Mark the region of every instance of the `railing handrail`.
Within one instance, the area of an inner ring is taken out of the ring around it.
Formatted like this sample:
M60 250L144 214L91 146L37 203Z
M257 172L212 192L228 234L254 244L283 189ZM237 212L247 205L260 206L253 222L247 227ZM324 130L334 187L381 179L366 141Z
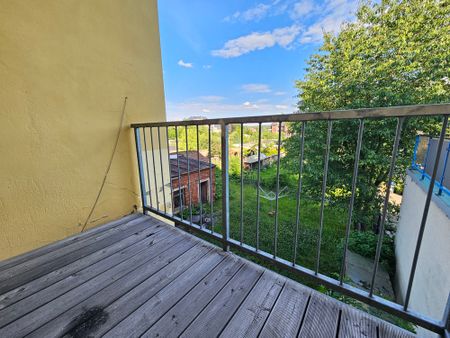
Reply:
M131 128L167 126L184 126L207 125L234 124L244 123L246 124L257 123L291 122L330 120L341 120L348 119L400 117L426 116L443 115L450 114L450 103L443 103L439 104L410 105L400 106L339 110L316 112L299 112L287 114L249 116L211 119L155 122L151 122L135 123L131 124Z

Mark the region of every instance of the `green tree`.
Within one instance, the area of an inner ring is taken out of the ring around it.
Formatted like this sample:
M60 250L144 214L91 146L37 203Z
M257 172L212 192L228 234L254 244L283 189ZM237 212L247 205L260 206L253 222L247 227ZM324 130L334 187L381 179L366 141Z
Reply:
M365 2L359 8L356 21L344 25L338 35L324 34L324 42L318 52L310 57L304 80L297 82L300 110L306 113L318 111L370 107L446 102L450 101L449 71L450 67L450 6L447 0L383 0L376 4ZM355 221L366 225L373 224L380 209L380 198L377 191L387 179L397 119L369 120L365 125L358 181L358 188L355 206ZM329 168L327 196L329 201L347 206L348 202L356 144L358 121L333 122L331 154ZM306 128L305 157L305 191L311 199L320 196L327 122L310 122ZM404 123L394 180L401 181L412 154L414 137L419 131L435 134L439 128L439 119L427 118L409 118ZM291 168L298 169L299 139L301 125L293 123L291 127L292 135L285 143L287 153L286 160Z

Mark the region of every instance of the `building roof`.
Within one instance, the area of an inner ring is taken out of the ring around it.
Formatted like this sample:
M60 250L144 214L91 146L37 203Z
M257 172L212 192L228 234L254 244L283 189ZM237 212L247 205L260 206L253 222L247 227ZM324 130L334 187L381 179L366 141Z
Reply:
M245 158L244 157L244 162L250 164L257 163L258 161L258 155L256 154L254 155L249 156ZM261 153L260 156L260 161L262 161L268 157L265 154Z
M189 163L189 173L193 173L198 172L200 165L200 170L210 169L210 167L208 158L200 154L199 155L200 161L197 160L198 153L195 151L188 151L188 158L185 153L170 153L170 168L171 178L178 178L178 169L181 175L188 174L188 161ZM213 164L211 164L211 168L214 168L216 166ZM177 166L179 162L179 167Z

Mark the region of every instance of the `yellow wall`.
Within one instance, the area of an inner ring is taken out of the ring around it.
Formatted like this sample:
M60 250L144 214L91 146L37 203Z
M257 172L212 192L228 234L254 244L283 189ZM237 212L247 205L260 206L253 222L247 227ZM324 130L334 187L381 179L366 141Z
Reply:
M165 121L165 112L156 0L0 0L0 259L19 254L80 231L94 202L111 154L120 120L123 98L128 95L125 121L117 152L105 188L88 227L94 226L133 211L133 205L139 204L134 142L129 124L138 121Z

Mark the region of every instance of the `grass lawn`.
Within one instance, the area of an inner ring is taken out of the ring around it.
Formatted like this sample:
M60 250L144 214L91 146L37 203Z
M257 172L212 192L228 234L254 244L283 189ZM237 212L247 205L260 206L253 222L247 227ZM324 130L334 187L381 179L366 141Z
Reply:
M347 219L347 211L339 208L326 205L324 213L324 223L321 248L319 272L334 277L339 273L341 267L342 251L342 239L344 238ZM302 197L300 204L300 218L297 255L296 263L314 270L316 265L320 218L320 202L308 200ZM292 261L294 252L294 247L296 220L296 189L297 179L293 176L288 187L288 195L279 199L278 216L278 233L277 256ZM243 243L256 247L256 238L257 188L255 184L244 183L243 192ZM270 253L274 253L275 215L275 203L260 196L260 206L259 241L260 249ZM241 211L240 179L230 177L230 237L240 241ZM261 172L261 180L264 191L276 191L268 186L263 186L266 178L275 176L271 167ZM220 213L220 198L215 202L214 209L215 213ZM220 232L220 217L216 222L215 231ZM215 181L220 182L220 171ZM218 182L217 190L222 189Z

